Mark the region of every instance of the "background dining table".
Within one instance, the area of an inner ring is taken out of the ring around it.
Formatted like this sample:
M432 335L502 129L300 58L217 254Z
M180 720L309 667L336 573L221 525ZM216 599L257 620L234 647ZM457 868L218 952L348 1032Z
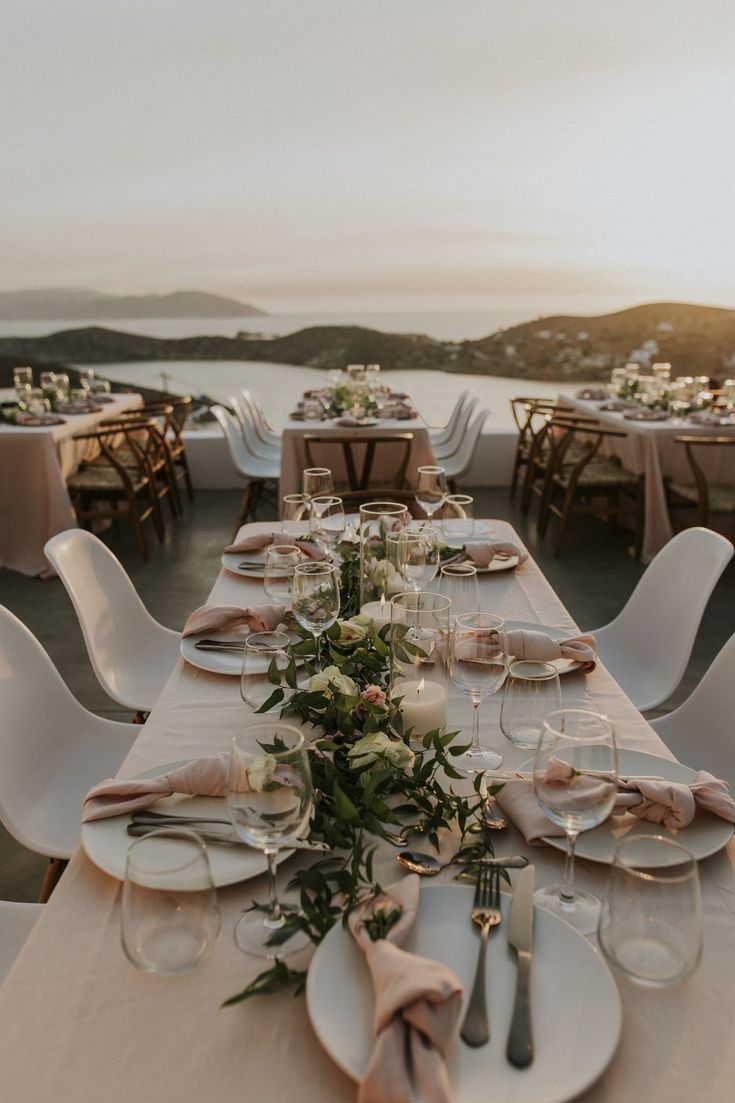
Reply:
M49 577L53 574L43 552L44 544L54 535L76 525L76 519L65 481L79 466L82 461L94 458L99 450L94 441L75 441L74 436L92 431L104 419L141 406L144 402L137 392L109 395L111 401L102 405L99 412L58 415L65 419L61 425L26 427L0 423L0 512L3 522L0 528L0 565L31 576ZM14 397L15 391L8 391L6 396Z
M666 500L665 478L693 486L694 479L683 445L675 444L674 437L686 435L735 436L735 425L713 428L674 418L658 421L638 421L627 419L623 413L600 410L601 402L569 397L565 395L559 401L585 415L597 418L601 426L627 433L625 438L603 437L600 449L600 455L617 456L628 471L645 476L645 513L641 561L646 565L672 537L673 531ZM713 448L696 450L695 457L708 479L714 483L735 485L735 448Z
M172 980L139 972L125 959L120 942L120 883L95 867L80 848L74 857L0 990L0 1097L13 1103L45 1103L55 1099L77 1103L149 1103L201 1103L201 1099L244 1100L260 1103L352 1103L357 1087L327 1056L310 1026L304 999L288 991L253 999L222 1010L220 1004L255 978L264 963L237 950L232 931L243 908L266 897L265 877L219 890L223 929L213 956L189 973ZM735 844L701 862L705 950L698 970L678 987L666 990L645 989L618 977L623 1007L622 1037L616 1054L602 1078L581 1097L587 1103L675 1103L687 1100L729 1103L735 1081L735 1047L731 1046L735 959ZM124 764L122 777L226 749L232 737L252 715L240 699L238 678L213 673L179 662ZM532 558L523 567L480 577L482 607L510 618L576 631L575 624ZM573 672L562 677L565 706L581 705L607 714L614 722L621 747L672 757L601 664L588 677ZM535 863L538 886L558 880L562 875L563 854L547 847L529 848L513 827L495 838L497 853L527 853ZM211 602L246 605L262 599L262 582L220 571L211 593ZM512 769L529 753L512 747L498 732L499 699L491 698L483 704L482 727ZM607 866L579 860L578 882L599 894L605 889ZM384 885L401 876L393 848L384 843L374 873ZM448 721L455 726L469 722L469 701L453 690ZM520 540L509 525L493 520L491 527L500 539ZM281 883L296 863L310 860L301 853L281 865ZM570 988L558 992L559 1008L579 995ZM263 523L244 527L242 535L274 529ZM302 968L310 956L307 950L288 961ZM493 1077L488 1069L487 1095L493 1099ZM524 1100L521 1072L515 1102ZM456 924L469 922L463 908ZM471 976L461 978L469 992Z

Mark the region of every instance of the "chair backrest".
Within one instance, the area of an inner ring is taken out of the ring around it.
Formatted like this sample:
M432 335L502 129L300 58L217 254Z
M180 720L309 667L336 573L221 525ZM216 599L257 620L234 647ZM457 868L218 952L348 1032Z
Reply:
M45 546L45 553L62 580L76 611L91 663L102 687L113 699L133 710L151 708L165 680L173 668L180 638L179 634L159 624L145 608L123 566L106 545L90 532L72 528L51 538ZM156 679L156 669L162 672Z
M252 408L241 396L229 396L228 401L235 413L247 450L257 457L266 459L268 446L261 440L257 433Z
M232 461L239 473L245 477L249 475L252 458L246 448L244 439L238 422L234 415L222 406L212 405L211 412L223 430Z
M349 491L385 488L385 480L380 484L373 480L373 468L377 447L382 452L381 458L390 472L390 487L404 488L406 471L414 438L411 432L404 432L365 437L305 434L303 438L308 467L325 465L333 471L339 471L341 461L346 472Z
M269 426L262 407L249 390L242 388L240 394L252 413L254 426L259 439L265 444L269 444L269 434L273 430L269 430Z
M446 441L450 439L455 430L461 414L464 407L470 398L470 391L466 388L457 398L446 424L440 430L442 440Z
M472 462L479 437L490 411L486 408L482 408L476 415L464 434L460 447L451 460L441 462L449 476L456 479L466 473Z
M595 632L601 659L640 710L653 709L666 700L678 685L685 671L706 604L720 576L735 551L731 542L713 531L703 528L691 528L678 533L659 551L642 576L625 606L615 619Z
M722 648L694 690L677 709L652 721L651 725L664 742L682 762L696 769L703 769L727 780L735 789L735 730L733 724L735 713L735 633Z
M472 416L480 401L477 395L468 395L461 409L451 434L438 442L434 441L438 446L442 456L446 458L455 456L460 448L465 437Z

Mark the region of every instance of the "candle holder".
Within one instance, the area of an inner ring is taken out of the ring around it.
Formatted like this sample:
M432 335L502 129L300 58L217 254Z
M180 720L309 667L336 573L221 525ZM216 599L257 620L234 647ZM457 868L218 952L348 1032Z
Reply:
M391 619L390 642L391 652L390 677L391 699L400 699L399 710L402 715L404 729L412 729L410 738L418 740L431 730L443 728L447 720L448 691L447 686L447 657L450 623L451 601L442 594L420 591L398 594L391 600Z
M380 602L382 596L387 601L396 588L403 588L403 582L397 574L395 566L388 561L386 554L386 536L404 527L410 519L408 509L405 505L387 501L376 501L360 506L359 538L360 542L360 607L373 602Z

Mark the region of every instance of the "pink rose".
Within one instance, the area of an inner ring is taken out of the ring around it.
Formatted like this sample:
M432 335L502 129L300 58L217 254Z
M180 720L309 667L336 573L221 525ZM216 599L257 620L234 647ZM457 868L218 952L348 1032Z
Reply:
M386 699L386 694L379 686L372 684L364 688L362 695L363 700L368 703L379 706L385 705Z

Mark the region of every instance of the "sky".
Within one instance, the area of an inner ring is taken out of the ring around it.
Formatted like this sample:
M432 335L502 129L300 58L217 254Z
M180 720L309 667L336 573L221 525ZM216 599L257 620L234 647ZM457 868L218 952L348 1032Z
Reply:
M598 313L647 301L677 300L735 306L735 4L729 0L244 0L4 0L0 44L0 290L58 285L129 294L195 288L238 298L272 311L485 310Z

